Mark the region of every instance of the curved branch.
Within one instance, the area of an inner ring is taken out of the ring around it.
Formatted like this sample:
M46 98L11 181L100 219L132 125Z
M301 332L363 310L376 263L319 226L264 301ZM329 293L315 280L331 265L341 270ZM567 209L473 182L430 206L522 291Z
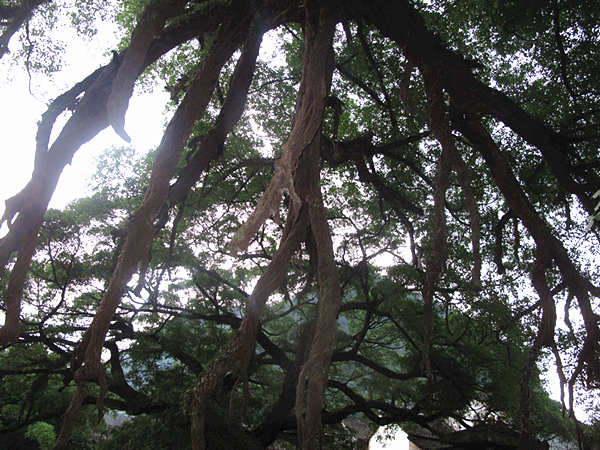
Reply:
M335 352L332 356L332 362L353 361L370 368L384 376L391 379L401 380L403 381L415 378L422 377L423 373L419 370L415 370L405 373L401 373L395 372L365 357L354 352Z
M386 110L386 105L379 97L375 91L362 80L355 75L346 67L338 63L335 67L338 72L347 79L367 93L372 100L377 104Z
M439 413L426 416L420 414L417 406L410 409L396 407L391 404L380 401L370 400L366 400L345 384L335 380L330 380L328 385L342 392L357 406L358 410L362 412L373 422L381 426L396 422L394 423L409 421L423 425L440 417ZM388 415L383 417L373 411L376 410L386 413Z
M52 0L23 0L21 5L17 7L0 5L0 17L7 20L6 28L0 37L0 59L9 52L8 44L12 37L21 27L25 23L29 21L38 7L45 3L48 3Z
M557 265L561 273L566 286L577 298L586 331L586 335L578 359L578 363L569 383L571 389L576 379L580 376L585 364L587 368L588 382L600 380L600 331L596 317L591 305L589 294L600 297L600 289L580 274L579 270L575 267L562 243L553 235L548 226L537 213L525 195L506 160L487 131L481 124L477 117L461 112L456 112L453 119L459 130L481 154L486 161L489 169L508 206L528 230L539 248L546 248Z
M119 303L125 286L135 272L137 263L147 254L154 234L153 222L167 198L169 189L169 183L174 173L181 151L191 132L193 124L202 115L214 90L221 69L236 49L249 28L249 18L238 20L233 18L235 24L226 24L221 28L213 46L195 77L185 97L171 120L159 145L152 169L152 175L141 206L130 218L127 225L127 235L111 280L92 323L86 332L74 355L74 366L77 370L78 389L65 416L62 429L56 445L57 449L66 446L73 423L77 417L84 394L83 390L87 379L100 379L101 385L104 378L103 370L100 364L100 354L110 322Z
M398 129L398 125L395 112L393 108L387 88L386 88L384 79L378 64L370 48L366 37L364 34L363 24L359 22L358 27L357 34L362 47L374 71L380 88L385 100L385 106L388 112L394 133L396 133Z
M108 120L117 134L122 137L125 141L130 142L130 138L124 130L125 115L135 82L139 75L143 71L146 54L152 43L155 36L161 32L167 19L179 13L186 2L182 0L154 0L146 6L132 34L130 43L122 58L120 65L112 84L112 88L106 104Z

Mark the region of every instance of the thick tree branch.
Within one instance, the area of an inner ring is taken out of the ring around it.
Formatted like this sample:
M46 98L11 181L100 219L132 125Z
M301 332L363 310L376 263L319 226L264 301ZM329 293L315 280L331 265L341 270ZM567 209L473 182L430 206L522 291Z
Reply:
M112 84L112 88L106 104L108 120L117 134L130 143L130 138L124 130L125 115L135 82L140 72L143 71L146 54L152 43L155 36L161 32L167 19L180 13L186 1L181 0L153 0L146 7L142 13L135 28L132 33L130 44L124 54Z
M550 170L564 191L576 195L588 213L593 215L594 205L592 199L593 187L598 185L595 179L586 184L579 183L573 177L568 158L570 154L568 143L562 136L528 113L505 94L481 82L471 72L477 65L447 48L441 39L428 30L422 17L407 0L396 2L391 6L382 0L375 0L366 6L354 1L353 7L365 17L370 19L382 33L397 43L418 67L424 64L434 67L443 67L441 82L444 88L455 101L459 101L463 110L472 113L482 113L489 114L502 121L531 145L539 149ZM388 14L378 14L382 10L386 10Z
M0 59L9 52L9 42L11 38L23 25L31 19L36 9L45 3L51 2L51 0L22 0L22 1L20 6L0 5L0 17L6 20L4 32L0 36Z
M65 418L57 443L57 448L64 448L67 443L73 423L77 416L83 396L83 383L91 378L100 380L102 399L102 389L104 376L100 361L100 354L108 327L121 298L125 286L135 271L137 263L147 254L154 234L153 223L168 196L169 182L173 175L182 149L190 134L194 123L201 116L209 101L216 84L221 68L231 56L247 32L249 24L248 17L238 18L235 24L227 24L221 28L213 46L195 77L187 93L168 126L157 151L153 166L150 182L145 194L143 204L130 218L127 225L127 235L111 280L93 320L74 356L74 366L77 370L75 379L80 383Z
M596 317L591 305L589 294L600 297L600 290L583 277L573 263L563 245L551 232L548 226L537 213L525 195L506 160L498 149L495 143L476 117L458 111L454 116L454 121L461 132L483 156L487 163L490 171L504 197L507 204L528 230L539 248L546 248L562 274L567 289L574 294L577 299L586 331L586 335L578 359L578 363L572 375L570 382L570 387L580 375L586 363L588 382L600 380L600 331Z

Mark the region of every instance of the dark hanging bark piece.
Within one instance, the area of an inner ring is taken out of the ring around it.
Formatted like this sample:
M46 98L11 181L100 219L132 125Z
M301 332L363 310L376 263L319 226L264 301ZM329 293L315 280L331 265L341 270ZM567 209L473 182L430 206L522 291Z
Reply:
M457 148L454 144L451 148L450 155L452 165L456 172L458 181L465 200L466 207L469 213L470 235L473 259L471 273L471 284L473 289L477 290L481 289L481 266L482 262L480 248L481 232L480 217L473 189L471 176L468 168Z
M494 228L495 247L494 248L494 261L497 267L497 270L500 275L504 274L506 270L503 261L503 250L504 248L503 237L502 237L504 228L509 219L513 217L511 212L509 211L504 213Z
M117 134L127 142L131 140L124 128L125 115L133 90L134 84L143 68L148 50L154 39L162 30L167 19L180 13L186 2L182 0L152 0L145 8L132 34L130 45L124 53L118 71L112 84L112 89L107 101L107 113L109 122Z

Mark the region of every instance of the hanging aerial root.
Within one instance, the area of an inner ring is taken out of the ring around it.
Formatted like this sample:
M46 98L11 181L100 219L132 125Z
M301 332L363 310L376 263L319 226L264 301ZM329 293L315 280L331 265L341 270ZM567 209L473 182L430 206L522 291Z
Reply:
M431 67L425 66L420 69L424 80L432 131L442 148L441 155L439 159L435 183L433 221L433 243L431 253L426 265L426 274L422 292L424 304L424 328L423 361L427 375L432 376L430 356L431 324L433 310L433 299L436 283L443 270L447 256L447 235L445 211L445 194L449 184L449 175L451 166L450 149L454 144L449 132L444 110L443 97L437 73Z
M600 358L597 347L598 347L598 339L592 340L587 335L582 349L578 357L577 364L568 382L569 404L569 416L575 425L576 432L579 450L584 450L583 439L583 432L580 424L576 416L574 408L574 387L582 373L586 364L590 365L595 363L589 363L592 358L597 366ZM598 381L597 377L593 378L594 375L588 366L588 376L587 380L589 388L590 380Z
M557 319L556 312L556 307L552 293L546 281L545 271L549 268L551 261L552 261L547 249L538 246L536 250L536 260L531 273L531 281L541 301L542 311L542 318L539 330L539 337L541 346L551 346L554 341L554 333Z
M449 154L465 199L466 205L469 215L471 234L471 241L473 260L471 272L471 283L473 288L477 290L481 288L481 266L482 262L480 250L481 230L480 217L472 185L472 181L469 170L466 164L454 144L454 140L452 140L451 150Z
M326 96L327 98L329 84L322 75L332 71L332 61L323 45L323 38L319 37L311 39L307 36L305 46L304 65L293 126L289 137L282 147L281 156L275 163L275 172L266 190L251 215L239 229L229 244L231 251L235 254L246 249L252 239L269 216L278 212L282 195L287 194L295 210L299 210L301 200L296 191L293 180L299 158L303 151L315 138L320 127Z
M178 179L169 187L168 200L163 206L159 214L161 218L155 228L155 234L165 226L169 210L174 205L180 204L178 212L174 220L169 242L168 261L171 257L177 231L177 225L183 216L186 198L191 189L208 167L209 163L220 156L224 150L224 143L227 136L240 119L243 113L248 91L251 85L258 55L263 35L268 26L263 20L255 21L249 33L240 56L236 64L223 105L215 123L204 137L185 167L180 170ZM149 255L150 247L146 259L142 260L138 284L136 291L141 290L144 282L144 276L150 259Z
M579 273L561 242L554 236L548 226L538 214L527 198L508 163L483 125L479 117L457 108L453 113L453 118L459 130L481 154L485 160L494 179L508 206L528 230L535 241L538 248L544 248L551 256L560 271L566 288L577 300L586 332L583 344L578 356L577 364L568 382L570 415L578 428L573 409L574 395L574 386L585 369L588 383L600 383L600 332L595 314L592 308L589 293L599 297L600 292L597 287ZM550 313L543 319L543 323L552 324L554 314ZM551 328L547 326L545 332Z
M530 419L530 399L531 395L530 382L532 372L540 353L541 348L545 346L551 347L555 346L554 337L554 333L556 322L556 309L552 293L547 283L546 279L545 272L549 267L552 260L546 248L538 246L536 250L536 258L535 263L530 275L532 283L540 299L542 308L542 318L538 331L531 348L521 377L520 386L520 414L521 430L520 447L524 449L528 448L534 438L532 434Z
M232 340L227 350L218 357L207 367L202 376L194 388L186 392L185 405L192 421L192 446L194 450L205 449L204 423L205 414L209 398L221 382L226 372L231 371L238 380L246 381L247 375L247 369L254 353L259 317L270 295L283 283L291 257L298 248L305 236L308 223L308 218L305 208L296 215L289 214L285 228L277 251L258 281L249 299L242 325ZM234 412L230 411L230 417Z
M471 283L474 289L481 289L481 267L482 263L480 249L481 232L480 217L472 184L472 179L468 167L464 161L456 145L455 139L450 131L449 120L446 114L443 94L441 86L440 75L433 67L425 65L421 69L425 83L433 134L447 154L452 166L456 173L459 184L464 197L469 216L473 262L471 273Z
M200 141L200 143L185 167L180 170L178 179L169 189L168 205L181 204L189 191L207 169L210 162L222 155L226 137L241 118L256 66L256 61L262 40L262 36L265 30L274 24L261 20L255 23L248 37L241 55L234 69L226 97L220 112L213 126Z

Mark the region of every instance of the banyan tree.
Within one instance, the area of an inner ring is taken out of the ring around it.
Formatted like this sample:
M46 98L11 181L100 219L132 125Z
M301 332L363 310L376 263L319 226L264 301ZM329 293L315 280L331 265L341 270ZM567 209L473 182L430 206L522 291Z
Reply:
M540 369L559 381L562 406L581 448L590 440L574 407L580 396L593 402L600 386L600 245L594 196L600 187L600 7L595 1L303 0L147 0L116 4L123 40L108 62L50 102L38 124L33 175L22 190L6 201L2 221L7 230L0 240L3 322L0 339L6 357L41 345L44 362L0 371L0 377L31 374L29 415L19 414L14 430L36 415L35 397L52 378L69 394L68 407L55 414L61 425L54 448L67 448L82 407L120 409L133 416L179 406L192 448L257 448L288 442L303 449L334 448L335 432L349 417L358 417L375 427L397 423L409 430L423 430L449 444L456 433L498 423L520 436L513 445L531 449L550 427L534 404L540 392ZM161 141L134 178L140 192L120 198L99 189L93 201L112 200L113 216L73 203L70 218L47 208L63 171L80 147L108 127L129 143L125 118L136 83L151 83L170 91L169 118ZM179 394L167 399L154 397L147 378L131 382L135 350L153 336L155 351L185 368ZM0 64L7 63L9 41L55 1L0 2ZM77 234L80 245L69 253L63 251ZM166 344L177 332L186 339ZM222 337L207 345L210 332Z

